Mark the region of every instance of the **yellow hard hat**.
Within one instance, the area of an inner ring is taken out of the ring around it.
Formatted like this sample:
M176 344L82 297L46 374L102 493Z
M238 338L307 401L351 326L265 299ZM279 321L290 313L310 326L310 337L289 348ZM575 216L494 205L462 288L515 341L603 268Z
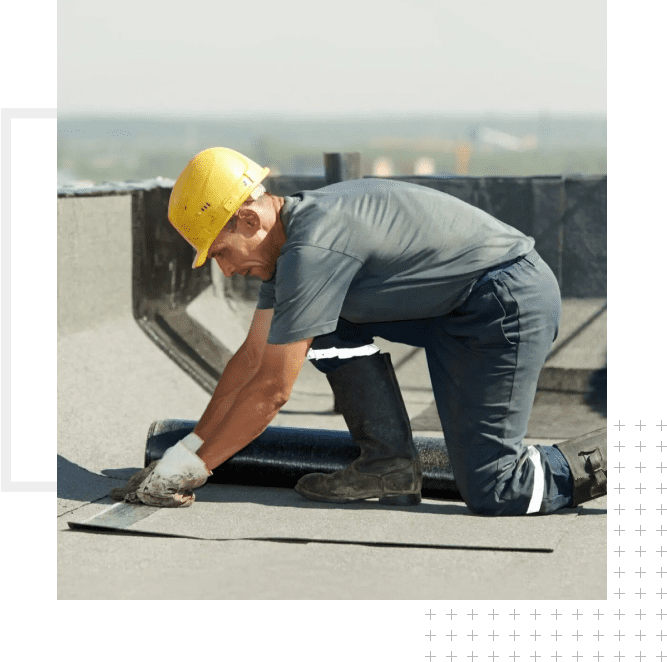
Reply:
M193 268L202 266L206 261L209 249L221 230L255 188L269 173L269 168L263 168L250 159L230 148L214 147L205 150L196 155L188 164L175 183L169 200L168 217L171 224L196 250Z

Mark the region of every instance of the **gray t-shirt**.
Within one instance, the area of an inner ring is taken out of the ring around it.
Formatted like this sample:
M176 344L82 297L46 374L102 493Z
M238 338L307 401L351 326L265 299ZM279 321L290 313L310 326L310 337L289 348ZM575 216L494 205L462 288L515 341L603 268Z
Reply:
M258 309L274 309L268 343L282 344L326 334L335 330L339 316L354 323L360 323L430 318L446 314L465 301L478 277L495 266L526 254L534 247L534 240L486 213L452 196L427 187L392 180L364 179L343 182L312 191L303 191L286 198L280 215L287 238L281 250L273 278L261 285Z

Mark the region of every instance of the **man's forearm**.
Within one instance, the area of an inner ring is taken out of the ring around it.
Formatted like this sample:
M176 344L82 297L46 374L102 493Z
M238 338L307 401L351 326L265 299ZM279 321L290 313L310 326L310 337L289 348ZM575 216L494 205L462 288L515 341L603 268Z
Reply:
M213 470L251 442L265 430L287 400L278 387L274 378L259 373L236 394L233 407L227 412L226 416L215 425L211 423L206 430L208 437L203 437L204 443L197 454L205 463L209 470Z
M197 435L206 442L213 437L215 430L222 422L232 407L240 391L254 376L258 369L258 359L254 360L243 344L227 363L214 392L212 398L194 430Z

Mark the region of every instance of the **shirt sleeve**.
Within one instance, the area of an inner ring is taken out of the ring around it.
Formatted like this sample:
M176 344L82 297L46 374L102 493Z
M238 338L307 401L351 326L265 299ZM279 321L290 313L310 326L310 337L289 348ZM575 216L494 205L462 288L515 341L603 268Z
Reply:
M279 258L275 278L275 298L274 313L268 340L269 344L284 344L325 334L335 330L345 297L352 281L362 264L359 259L339 252L312 246L295 246Z
M258 309L271 309L275 307L275 275L270 281L263 281L259 291L259 296L257 306Z

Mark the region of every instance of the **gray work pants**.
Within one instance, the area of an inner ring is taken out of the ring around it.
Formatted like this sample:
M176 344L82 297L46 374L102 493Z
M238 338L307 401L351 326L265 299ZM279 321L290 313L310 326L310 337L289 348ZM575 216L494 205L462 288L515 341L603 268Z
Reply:
M560 451L550 446L528 446L523 443L536 391L538 377L558 331L561 309L559 287L551 270L534 250L524 257L486 273L478 281L464 304L446 315L437 318L356 325L341 319L335 332L314 339L308 358L320 371L327 372L354 358L373 352L373 337L425 348L433 391L457 487L470 511L480 515L517 515L552 512L571 504L572 488L569 469ZM554 430L554 438L560 438L559 430Z

